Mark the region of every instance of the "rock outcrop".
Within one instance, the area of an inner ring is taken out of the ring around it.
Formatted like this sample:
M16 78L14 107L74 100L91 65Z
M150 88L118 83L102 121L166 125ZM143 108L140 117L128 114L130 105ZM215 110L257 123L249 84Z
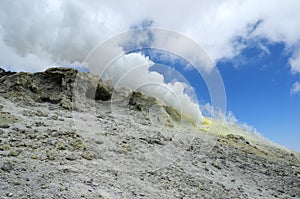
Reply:
M17 72L5 71L4 69L0 68L0 78L3 76L15 74Z
M44 72L30 73L21 72L19 73L7 72L0 68L0 89L1 95L12 100L16 100L38 102L47 102L55 104L60 104L63 108L72 109L74 104L81 105L86 98L105 101L110 100L113 90L109 84L101 81L98 77L87 73L82 73L75 69L71 68L50 68ZM79 108L80 106L75 107Z

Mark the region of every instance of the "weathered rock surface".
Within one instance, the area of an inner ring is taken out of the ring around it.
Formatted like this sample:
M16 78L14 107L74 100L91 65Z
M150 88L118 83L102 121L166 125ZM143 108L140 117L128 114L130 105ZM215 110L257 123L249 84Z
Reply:
M5 71L4 69L0 68L0 77L14 74L17 72Z
M0 124L5 128L0 128L0 198L269 198L300 198L300 168L299 153L283 149L258 140L250 139L234 132L240 131L238 127L226 126L228 133L223 136L198 130L191 125L182 124L176 120L177 114L165 107L154 98L148 98L139 93L133 93L115 100L110 100L113 91L111 87L90 74L80 73L73 69L54 68L42 73L31 74L27 73L6 73L0 77L0 117Z
M1 95L12 100L20 100L30 102L47 102L55 104L60 104L63 108L72 109L73 101L77 101L77 105L83 104L82 100L87 97L93 99L106 101L110 99L113 89L109 84L103 82L96 77L90 74L80 72L72 68L50 68L44 72L34 73L17 73L5 72L2 68L0 71L0 85Z

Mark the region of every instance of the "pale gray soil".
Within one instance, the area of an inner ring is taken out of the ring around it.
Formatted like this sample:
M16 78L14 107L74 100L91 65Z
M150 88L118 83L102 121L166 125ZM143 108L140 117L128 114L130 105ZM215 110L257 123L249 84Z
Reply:
M71 69L52 69L47 72L35 74L11 74L0 70L0 198L138 198L300 198L300 167L299 154L274 145L234 125L226 124L221 137L218 129L222 122L214 121L211 126L203 125L197 129L187 121L179 121L177 112L168 107L164 107L152 98L147 98L138 93L127 97L127 93L117 93L117 97L110 101L111 89L106 85L100 84L96 87L89 88L95 84L88 82L83 83L77 94L96 90L97 100L83 98L94 96L90 93L78 97L73 110L71 105L73 79L75 72ZM88 78L88 75L82 74L82 78Z
M109 102L98 104L99 109L93 112L69 112L56 105L45 103L26 104L22 102L14 103L1 97L0 103L3 107L1 111L0 148L1 167L0 174L0 198L138 198L300 198L300 165L294 154L287 153L279 149L275 152L270 151L262 151L241 138L232 136L220 137L205 134L185 125L181 127L168 127L160 125L143 124L135 119L136 111L132 111L120 104L111 111Z

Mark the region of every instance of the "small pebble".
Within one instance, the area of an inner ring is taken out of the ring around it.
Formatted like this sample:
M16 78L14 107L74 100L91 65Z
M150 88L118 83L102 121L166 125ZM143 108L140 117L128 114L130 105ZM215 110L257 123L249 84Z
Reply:
M71 155L67 155L65 158L70 161L73 161L77 159L77 156L74 154L69 154Z
M59 150L65 150L66 148L65 144L63 142L60 142L56 143L56 149Z
M12 170L14 166L11 162L5 162L1 167L2 170L8 172Z
M32 155L31 158L32 159L38 160L41 159L40 157L36 155Z
M49 151L47 151L46 155L48 160L55 160L55 157L53 153Z
M95 154L93 152L87 151L85 152L83 152L81 156L82 157L85 159L90 160L94 159L95 158Z
M46 189L50 186L44 185L42 185L41 187L42 189Z
M5 151L10 150L10 146L8 145L2 145L1 147L0 145L0 150L3 151Z
M105 143L101 140L96 140L95 143L100 145L101 144Z
M13 184L16 186L21 185L21 182L17 181L16 180Z
M84 150L87 148L85 146L81 140L78 140L74 142L73 145L74 149L77 150Z
M11 151L8 155L10 156L17 157L19 155L21 155L19 154L23 151L21 150L15 150Z
M53 120L58 120L58 116L56 115L54 115L50 118Z

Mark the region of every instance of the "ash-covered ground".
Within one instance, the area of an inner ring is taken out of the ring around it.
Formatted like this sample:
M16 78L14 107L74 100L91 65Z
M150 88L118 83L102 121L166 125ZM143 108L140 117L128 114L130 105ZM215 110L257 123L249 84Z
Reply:
M114 91L107 82L102 82L90 74L79 72L73 69L53 68L41 73L11 73L0 69L0 198L300 198L300 167L299 154L274 145L234 125L226 123L224 127L220 121L205 122L196 128L190 121L184 119L176 110L164 105L158 100L152 97L147 97L138 92Z

